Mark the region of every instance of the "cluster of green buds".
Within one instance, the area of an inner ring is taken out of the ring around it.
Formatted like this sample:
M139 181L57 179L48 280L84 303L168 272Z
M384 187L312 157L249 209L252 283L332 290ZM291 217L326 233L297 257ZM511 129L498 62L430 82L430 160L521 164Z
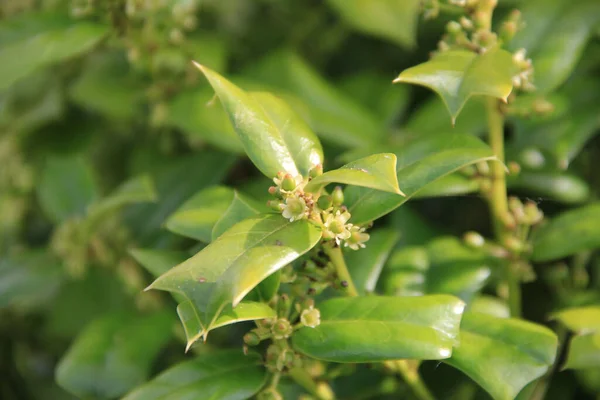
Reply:
M491 195L493 176L488 162L483 161L476 164L467 166L458 171L461 174L476 182L479 188L479 192L486 197ZM510 175L517 175L521 172L521 167L516 161L510 161L507 165L508 171Z
M533 83L533 78L534 70L532 60L529 58L527 58L527 53L525 49L518 49L513 55L513 60L515 65L518 69L518 74L513 77L513 86L517 89L524 91L532 91L536 89Z
M311 178L322 174L322 165L317 165L310 173L308 179L281 172L273 179L275 186L269 187L269 193L274 196L276 200L271 200L266 204L276 211L281 212L283 217L291 221L306 219L322 228L322 236L324 240L333 242L338 246L343 245L355 250L365 247L365 243L369 240L369 235L365 231L365 227L361 227L348 222L351 216L344 204L344 195L341 187L336 187L330 194L323 189L316 199L313 193L305 192L304 187Z

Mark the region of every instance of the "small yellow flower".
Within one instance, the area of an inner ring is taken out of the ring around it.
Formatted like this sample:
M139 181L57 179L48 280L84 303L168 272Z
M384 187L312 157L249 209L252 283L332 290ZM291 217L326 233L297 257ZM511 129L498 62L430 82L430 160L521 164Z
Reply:
M339 209L335 214L326 214L324 224L325 229L323 235L326 238L335 240L337 245L339 245L341 241L349 238L351 234L349 230L350 224L346 224L351 215L346 210L342 213Z
M289 219L291 222L302 219L307 216L308 210L304 199L296 196L291 196L286 199L285 204L283 208L282 214L284 218Z
M345 247L348 247L354 250L358 250L361 248L365 248L366 246L364 243L368 241L370 238L369 234L365 233L365 227L351 226L350 229L350 234L349 238L345 241Z

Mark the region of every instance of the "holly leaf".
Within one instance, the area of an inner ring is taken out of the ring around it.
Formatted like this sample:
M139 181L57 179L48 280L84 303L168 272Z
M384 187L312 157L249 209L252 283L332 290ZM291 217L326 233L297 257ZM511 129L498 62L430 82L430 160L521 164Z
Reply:
M336 182L345 184L370 188L402 195L404 195L398 186L396 174L396 166L397 160L395 154L386 153L381 154L375 154L352 162L345 165L338 169L329 171L313 179L305 186L305 190L311 192L315 192L330 183Z
M558 320L570 330L575 332L575 336L571 338L567 359L563 369L581 369L596 368L600 367L600 306L587 306L563 310L554 314L553 318Z
M373 362L400 359L438 360L450 357L455 343L464 306L462 301L452 296L443 295L416 297L369 297L335 298L319 304L322 322L315 328L302 328L293 335L293 345L299 351L313 358L335 362Z
M430 184L447 175L463 167L480 161L491 160L495 158L490 148L479 139L470 135L456 135L435 135L414 141L393 151L397 157L397 177L399 185L404 193L405 197L368 188L353 186L348 187L345 191L345 202L352 216L351 221L356 224L364 224L380 217L392 211L407 201Z
M253 200L234 189L234 196L228 208L220 217L213 227L211 236L213 241L215 240L231 227L247 218L260 213L260 205L256 204Z
M455 347L451 358L444 361L462 371L482 387L496 400L513 400L526 385L545 374L554 362L556 356L558 339L555 334L545 327L521 320L509 318L499 318L489 315L468 312L464 314L460 329L460 343Z
M510 53L500 49L492 49L480 55L469 51L455 50L439 53L429 61L403 71L393 82L408 83L428 87L439 95L450 113L453 123L469 98L473 96L488 96L501 99L505 102L513 89L512 78L517 71Z
M314 166L322 163L323 153L319 140L304 121L282 100L269 93L247 93L217 73L203 66L195 64L202 71L217 94L249 157L259 170L269 178L276 176L279 171L290 173L295 176L299 175L306 176Z
M305 220L290 222L279 215L271 214L251 217L235 225L217 239L194 256L180 264L158 278L146 289L157 289L181 294L195 306L198 315L207 332L214 328L217 320L227 305L231 304L235 308L246 295L263 280L296 259L316 245L322 236L320 230L312 224Z

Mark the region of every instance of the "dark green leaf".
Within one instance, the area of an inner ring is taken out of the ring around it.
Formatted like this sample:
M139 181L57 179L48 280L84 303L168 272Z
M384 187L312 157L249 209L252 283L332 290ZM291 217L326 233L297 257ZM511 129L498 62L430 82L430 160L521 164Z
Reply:
M244 400L250 398L264 385L267 376L266 371L262 366L262 361L259 355L252 353L244 355L241 350L222 350L216 352L203 355L195 359L178 364L162 373L149 382L129 393L123 400L162 400L167 398L176 399L207 399Z
M122 315L111 315L95 320L80 334L57 366L56 375L57 382L65 389L82 398L98 397L105 398L118 397L145 380L149 374L152 361L171 336L172 320L169 314L156 314L148 316L133 318Z
M460 329L460 342L454 349L452 357L445 362L457 368L462 371L485 389L495 400L513 400L517 395L527 384L543 375L554 362L557 349L557 338L555 334L545 327L521 320L506 318L498 318L483 314L465 313Z
M235 190L234 191L234 195L232 201L227 209L220 217L213 227L212 234L211 233L212 240L215 240L231 227L249 217L259 214L261 208L255 202L246 196Z
M362 297L330 299L318 305L321 315L321 324L315 328L303 328L293 335L293 343L296 349L311 357L332 362L370 362L405 358L410 359L426 359L438 360L450 357L457 336L464 303L455 297L444 295L400 298L396 297Z
M533 171L521 171L518 175L507 177L507 184L510 189L518 189L532 195L540 196L564 203L569 204L580 204L588 200L590 196L590 189L584 180L572 174L561 172Z
M417 23L420 10L420 4L419 0L405 0L400 2L393 0L328 0L328 2L340 15L347 22L358 30L369 34L391 40L403 46L414 46L415 40Z
M149 288L180 293L193 303L208 333L214 327L218 317L228 304L235 306L255 287L263 280L314 247L321 237L319 229L305 220L290 222L279 215L270 214L251 217L235 225L208 246L191 258L159 277Z
M322 163L323 155L319 140L302 119L282 100L268 93L247 93L215 72L205 67L197 65L205 75L214 89L231 121L248 155L261 172L271 179L281 171L295 175L307 176L310 169L317 165Z
M454 121L469 98L475 95L495 97L506 101L512 90L512 76L517 72L510 53L500 49L492 49L480 55L469 51L455 50L440 53L431 60L427 62L403 71L394 82L411 83L427 87L433 90L441 97Z
M68 156L54 156L47 159L37 190L40 205L47 216L55 222L61 222L71 217L84 215L88 207L97 197L97 190L90 166L80 157L76 155Z
M578 252L593 249L600 246L600 213L600 203L596 203L571 211L565 212L541 227L536 232L533 239L533 250L532 259L539 262L548 261L565 257ZM566 240L566 238L572 238L577 240Z
M370 232L370 238L365 249L357 251L349 251L345 253L345 260L353 281L360 295L374 292L383 267L400 236L397 232L391 229L380 229Z
M415 141L395 151L398 159L397 164L397 176L400 188L407 195L404 197L371 189L355 187L349 187L345 192L345 201L352 216L352 223L362 224L378 218L390 212L404 203L429 184L463 167L480 161L494 159L493 153L490 148L478 139L469 135L436 135Z
M153 202L157 200L157 195L152 180L148 175L144 175L126 181L111 194L90 206L88 213L90 218L101 218L105 215L129 204L149 202Z

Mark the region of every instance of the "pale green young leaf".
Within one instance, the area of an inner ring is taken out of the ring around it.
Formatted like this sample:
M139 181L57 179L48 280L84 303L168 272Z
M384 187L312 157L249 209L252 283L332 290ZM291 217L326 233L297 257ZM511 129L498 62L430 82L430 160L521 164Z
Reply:
M338 169L329 171L313 179L305 186L305 190L311 192L316 192L328 184L333 182L356 186L360 186L393 193L403 195L398 185L396 174L396 166L397 160L395 154L385 153L380 154L376 154L360 159L347 164Z
M472 313L464 314L460 329L459 342L455 347L451 358L444 361L462 371L482 387L496 400L513 400L526 385L545 374L553 364L556 356L558 341L556 336L552 331L545 327L521 320L509 318L498 318L484 314Z
M393 82L409 83L427 87L434 91L441 97L454 121L471 96L489 96L506 101L513 88L512 81L513 75L517 72L513 62L512 56L509 52L499 49L492 49L480 55L466 50L455 50L439 53L429 61L403 71Z
M326 301L318 305L321 315L321 323L315 328L304 327L293 335L293 345L299 351L311 357L326 361L341 362L371 362L400 359L440 360L451 356L453 346L457 344L457 337L464 304L460 299L445 294L419 297L367 297L337 298Z
M260 356L254 353L246 355L240 350L220 350L176 365L163 372L149 382L137 388L124 397L123 400L162 400L167 398L180 399L213 399L244 400L252 397L265 383L267 375Z
M271 179L280 171L292 174L294 176L301 175L306 176L314 166L322 163L323 155L321 145L318 139L303 120L282 100L269 93L248 93L227 80L217 73L203 66L196 64L206 77L218 96L236 131L249 157L261 172Z
M575 336L571 340L569 347L568 357L564 366L565 369L581 369L596 368L600 367L600 306L586 306L567 309L553 314L553 318L558 320L570 330L575 332Z

